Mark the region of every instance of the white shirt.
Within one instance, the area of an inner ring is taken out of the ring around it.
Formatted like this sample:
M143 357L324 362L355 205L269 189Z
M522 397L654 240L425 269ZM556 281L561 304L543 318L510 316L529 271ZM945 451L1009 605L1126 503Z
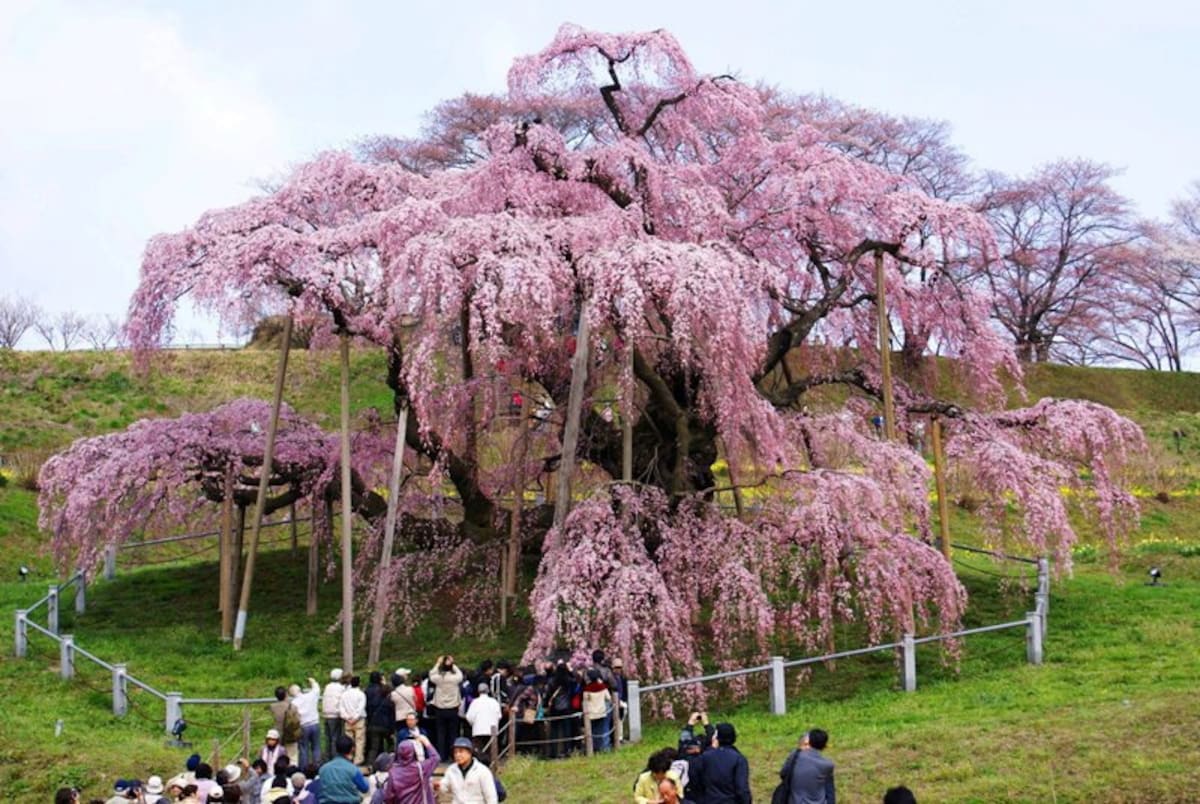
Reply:
M346 688L347 687L339 682L331 682L326 685L323 696L322 703L322 712L326 718L335 718L339 717L339 706L340 700Z
M359 687L347 687L343 693L340 700L338 710L339 715L344 721L359 720L365 718L366 712L365 707L366 703L365 694Z
M314 681L311 688L292 699L292 703L296 708L299 715L301 726L309 726L319 723L319 717L317 709L317 702L321 692L318 684Z
M498 728L502 715L501 707L498 701L490 695L481 695L472 701L465 714L466 719L472 728L472 736L490 737L492 728Z
M489 769L477 760L473 760L465 777L457 763L451 763L443 776L442 790L452 793L452 804L498 804L494 779Z

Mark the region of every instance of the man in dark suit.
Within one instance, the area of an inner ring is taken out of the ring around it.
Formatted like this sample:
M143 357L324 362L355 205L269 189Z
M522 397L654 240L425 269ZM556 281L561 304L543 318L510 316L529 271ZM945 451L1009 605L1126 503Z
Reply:
M695 799L700 804L751 804L752 800L749 784L749 771L747 759L735 748L736 730L731 723L720 723L715 726L712 748L700 755L699 759L689 767L689 790L693 790Z
M803 736L791 768L789 804L836 804L836 796L834 782L834 763L821 753L828 743L828 734L820 729L812 729Z

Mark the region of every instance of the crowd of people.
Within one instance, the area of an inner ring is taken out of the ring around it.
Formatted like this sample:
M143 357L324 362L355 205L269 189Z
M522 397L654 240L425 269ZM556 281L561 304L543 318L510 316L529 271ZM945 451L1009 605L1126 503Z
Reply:
M499 804L507 793L489 767L490 750L506 751L510 733L516 733L515 750L557 759L580 749L589 728L593 751L607 751L620 724L628 690L622 662L596 650L588 662L573 664L565 657L518 669L508 661L484 661L471 671L460 667L451 655L442 655L427 673L399 667L385 679L382 671L369 672L365 687L360 676L333 669L324 688L312 677L305 686L277 687L269 708L273 722L259 747L237 762L216 770L193 754L182 772L164 782L161 776L117 780L111 799L94 799L90 804L436 804L438 792L456 804ZM681 731L677 745L654 752L633 784L633 804L751 804L748 762L736 747L737 733L732 723L710 724L706 712L693 712ZM823 755L829 735L819 728L805 733L780 770L772 804L837 804L833 762ZM899 786L886 792L883 804L917 804L910 790ZM77 790L61 788L55 804L79 804Z
M587 727L595 751L609 750L617 716L627 697L627 684L620 658L611 661L598 649L588 662L572 664L566 656L522 668L507 661L484 661L471 670L460 667L451 655L440 656L430 670L419 673L402 666L386 676L382 671L369 672L366 679L333 668L324 687L310 676L305 685L277 686L269 708L273 722L259 747L236 763L217 770L193 754L182 773L168 778L118 780L111 798L100 804L205 804L209 802L259 804L358 804L375 801L390 804L434 804L431 790L444 789L456 804L496 804L507 796L488 766L492 739L498 752L507 749L511 726L516 735L515 750L551 758L564 757L582 748ZM79 791L61 788L55 804L79 802Z
M677 746L663 748L651 754L645 767L633 784L633 804L752 804L749 762L736 747L737 731L733 724L726 722L711 724L705 712L692 712L680 733ZM802 735L796 748L789 754L778 773L780 781L771 798L771 804L836 804L835 763L823 754L830 738L825 730L813 728ZM883 804L917 804L913 791L902 785L888 789L883 796Z

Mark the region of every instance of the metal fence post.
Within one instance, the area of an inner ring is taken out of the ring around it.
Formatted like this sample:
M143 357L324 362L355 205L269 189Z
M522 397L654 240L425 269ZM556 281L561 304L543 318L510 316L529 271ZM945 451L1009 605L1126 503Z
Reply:
M115 578L116 574L116 545L111 544L106 546L105 550L104 565L104 576L106 580L111 580Z
M592 731L592 719L590 715L583 711L582 716L583 736L585 756L591 757L594 752L594 745Z
M1049 607L1049 591L1050 587L1049 560L1045 557L1040 557L1037 564L1038 570L1037 607L1041 615L1041 632L1043 639L1046 633Z
M14 640L14 651L16 658L25 658L27 654L27 631L26 622L27 610L23 609L17 609L15 617Z
M165 703L165 719L164 717L165 731L168 733L173 733L174 725L182 716L182 704L181 706L182 693L178 692L167 692Z
M490 768L493 773L498 773L499 763L499 733L497 725L493 725L490 731L489 752Z
M73 635L67 634L63 634L60 640L60 670L61 678L68 681L74 677L74 650Z
M640 686L639 682L635 680L628 680L627 685L629 736L629 742L633 743L640 742L642 737Z
M770 660L770 706L772 715L780 716L786 714L786 699L784 657L780 656L772 656Z
M47 627L52 633L57 635L59 630L59 590L57 584L50 584L47 599Z
M86 610L86 579L81 571L76 582L75 605L75 610L76 614L83 614Z
M127 713L128 703L127 699L126 664L114 664L112 672L113 715L121 718Z
M913 634L904 634L902 641L903 677L903 689L907 692L912 692L916 690L917 683L916 664L916 648Z
M1043 661L1043 643L1041 627L1041 616L1039 612L1027 612L1027 631L1026 635L1027 647L1027 658L1029 663L1035 665L1041 665Z

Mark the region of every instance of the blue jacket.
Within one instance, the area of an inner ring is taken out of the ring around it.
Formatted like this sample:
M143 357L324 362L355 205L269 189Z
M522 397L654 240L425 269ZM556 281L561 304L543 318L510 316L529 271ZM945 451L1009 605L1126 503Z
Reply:
M338 756L322 765L319 771L320 785L320 804L361 804L363 794L369 792L369 785L359 769L351 762L343 757Z
M733 746L721 746L706 751L693 763L689 772L689 789L698 804L751 804L752 798L749 783L749 771L747 759Z

